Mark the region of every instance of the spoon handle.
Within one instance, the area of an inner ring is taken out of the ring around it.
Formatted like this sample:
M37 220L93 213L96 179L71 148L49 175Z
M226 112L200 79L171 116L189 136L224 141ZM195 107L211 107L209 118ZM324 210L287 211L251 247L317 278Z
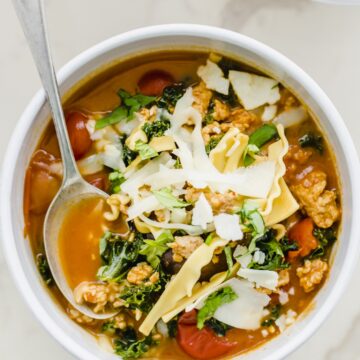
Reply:
M66 127L65 120L58 88L57 80L52 62L50 51L47 38L44 16L43 0L12 0L15 8L33 57L43 85L47 97L49 102L58 139L64 167L63 183L72 182L80 177L72 151Z

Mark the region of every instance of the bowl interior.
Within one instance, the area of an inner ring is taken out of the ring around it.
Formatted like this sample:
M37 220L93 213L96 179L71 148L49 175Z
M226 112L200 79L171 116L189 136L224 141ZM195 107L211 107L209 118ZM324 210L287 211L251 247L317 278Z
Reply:
M317 296L313 308L281 335L258 349L240 357L250 360L282 358L312 334L329 312L339 297L350 274L357 252L357 227L352 220L352 214L358 211L358 194L354 184L358 178L358 163L352 143L341 119L331 103L314 82L304 73L288 60L274 51L246 37L227 31L213 28L188 25L163 26L140 30L118 36L98 45L84 53L65 66L60 73L59 79L62 95L86 77L90 77L100 68L121 58L127 58L140 53L164 49L181 49L202 48L209 49L232 56L267 73L280 81L292 90L309 108L319 121L335 153L342 185L343 218L341 235L337 246L330 277ZM5 159L2 200L2 217L6 255L18 285L36 315L53 336L77 356L83 359L117 359L120 358L102 349L92 337L69 319L57 303L50 300L49 292L43 287L28 243L23 235L24 222L23 217L23 183L27 164L49 119L49 109L45 101L44 94L39 92L24 113L15 132ZM353 168L349 165L354 161Z

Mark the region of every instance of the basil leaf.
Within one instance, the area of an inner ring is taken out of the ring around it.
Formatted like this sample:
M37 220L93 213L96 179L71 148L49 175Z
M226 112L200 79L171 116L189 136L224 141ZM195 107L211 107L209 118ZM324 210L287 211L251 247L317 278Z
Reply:
M185 207L189 205L189 203L179 199L175 196L174 196L169 188L163 188L165 189L157 190L153 191L153 193L159 202L167 208L171 209L172 208L181 208Z
M126 91L122 89L118 90L118 94L122 101L122 103L128 110L128 120L129 120L133 119L134 113L140 109L141 108L146 106L155 101L156 97L151 96L147 96L140 94L132 95Z
M218 308L223 305L231 302L238 298L238 296L229 285L209 295L205 302L204 306L200 309L197 315L197 325L198 329L202 329L204 326L206 321L212 318Z
M254 161L254 158L250 155L254 153L255 145L259 149L267 143L278 136L278 134L276 126L272 124L266 124L259 128L250 135L248 145L244 153L244 165L247 166L251 165ZM250 146L250 151L248 150Z
M145 143L140 140L137 140L135 144L135 150L138 151L140 156L142 160L146 160L157 156L159 155L155 149L154 149L149 145Z
M144 244L141 248L139 253L146 256L148 263L155 269L160 263L160 258L165 252L168 248L167 243L174 241L173 236L170 231L164 231L154 240L144 240Z
M109 115L108 115L96 121L95 129L98 130L103 128L107 126L116 124L123 120L127 119L128 115L128 113L127 109L121 106L112 111Z

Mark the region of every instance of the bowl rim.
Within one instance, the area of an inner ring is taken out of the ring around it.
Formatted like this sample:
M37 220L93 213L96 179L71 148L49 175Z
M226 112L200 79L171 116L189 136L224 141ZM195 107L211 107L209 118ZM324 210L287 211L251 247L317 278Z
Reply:
M294 78L299 81L302 85L322 108L337 134L338 139L346 154L346 166L349 172L353 205L352 219L356 219L360 211L360 178L359 161L355 147L348 131L340 115L328 97L312 78L288 58L270 47L254 39L236 32L213 26L190 24L165 24L140 28L116 35L89 48L72 59L61 68L58 73L58 79L60 84L70 76L91 60L116 48L121 44L130 44L136 41L162 36L203 36L223 42L227 42L247 48L265 58L269 58ZM12 276L17 287L26 303L40 323L63 347L79 359L97 359L94 355L73 340L71 334L67 334L46 311L27 281L16 247L16 239L12 229L12 217L10 212L12 187L16 161L21 148L22 141L29 130L37 112L45 101L45 92L41 88L32 99L23 112L13 132L6 151L2 168L0 196L2 200L0 206L0 215L4 254ZM359 254L359 247L360 223L352 220L346 261L343 262L337 281L326 300L313 316L301 333L289 339L285 345L266 356L267 360L282 359L293 351L304 342L319 328L338 301L350 279Z

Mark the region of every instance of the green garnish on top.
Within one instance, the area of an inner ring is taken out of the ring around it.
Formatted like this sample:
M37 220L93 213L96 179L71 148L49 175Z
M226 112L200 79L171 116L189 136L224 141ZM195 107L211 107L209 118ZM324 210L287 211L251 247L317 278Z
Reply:
M101 129L107 126L116 124L121 121L125 120L129 121L133 119L135 112L148 105L155 101L156 97L147 96L140 94L132 95L126 91L120 88L118 94L122 101L120 106L115 109L108 115L100 119L96 123L95 128L96 130Z
M204 326L206 321L213 317L217 309L224 304L229 303L233 301L239 297L233 290L230 286L226 286L208 296L203 307L199 311L197 315L197 325L198 329L202 329Z
M154 190L153 193L159 202L167 208L171 209L172 208L182 208L187 206L190 205L190 204L176 197L169 188L164 188L160 190Z

